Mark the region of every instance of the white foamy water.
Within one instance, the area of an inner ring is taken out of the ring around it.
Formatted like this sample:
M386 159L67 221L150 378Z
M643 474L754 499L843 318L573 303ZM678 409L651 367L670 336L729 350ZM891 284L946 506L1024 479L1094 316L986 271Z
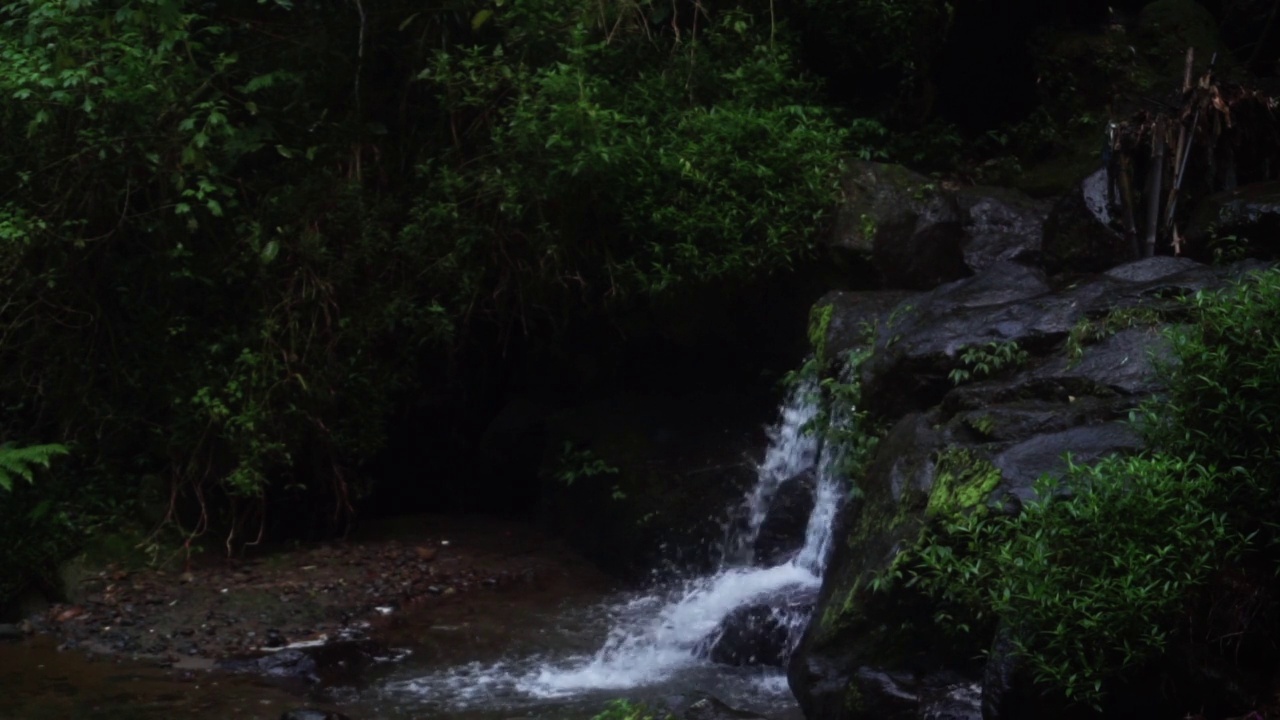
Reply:
M729 672L699 656L698 649L734 609L782 595L813 593L819 587L831 537L830 527L842 498L839 480L822 471L836 466L831 458L820 457L820 441L804 429L817 414L815 385L806 383L794 389L781 408L778 422L769 429L770 444L758 469L758 482L745 498L739 516L747 519L726 537L725 563L712 574L613 603L596 611L607 618L607 632L595 653L526 657L485 664L476 663L389 684L385 688L392 693L406 693L458 708L495 705L516 706L551 699L581 696L600 691L622 691L655 686L704 671ZM749 564L753 545L779 485L815 467L819 470L813 508L803 548L793 560L770 567L753 567ZM779 670L756 671L751 680L758 692L767 695L786 694L785 678Z
M812 380L797 384L781 407L779 421L768 429L769 444L762 462L758 467L757 481L743 502L748 526L743 531L735 532L731 525L730 536L726 542L725 559L727 563L749 563L752 549L768 512L771 502L781 484L814 467L819 451L819 443L816 434L805 431L819 412L816 402L817 386Z

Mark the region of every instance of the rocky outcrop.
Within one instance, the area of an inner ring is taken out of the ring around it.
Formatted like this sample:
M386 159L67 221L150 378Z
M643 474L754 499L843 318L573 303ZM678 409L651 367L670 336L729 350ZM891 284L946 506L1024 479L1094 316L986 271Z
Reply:
M798 642L806 620L812 612L814 605L813 591L805 590L782 597L765 599L736 609L727 616L705 642L699 654L717 663L738 666L783 666Z
M965 640L939 637L929 620L933 611L922 598L900 588L882 594L869 590L938 513L968 512L981 505L993 512L1016 512L1032 496L1038 479L1065 475L1067 453L1078 464L1140 449L1143 440L1123 421L1139 402L1162 389L1155 365L1169 352L1160 327L1179 318L1177 298L1223 284L1247 266L1212 268L1185 259L1151 258L1115 268L1056 290L1039 269L998 260L977 275L904 300L875 334L874 348L860 372L864 401L875 416L891 426L859 482L860 500L845 505L837 521L837 541L810 626L788 666L789 681L808 718L977 718L983 692L991 703L1025 701L1028 694L1009 691L1020 681L1015 668L1002 661L985 667L975 659L991 647L990 638ZM840 322L840 305L833 305L832 326Z
M861 263L873 265L886 289L929 290L943 283L969 276L998 262L1039 263L1044 230L1051 204L1006 188L968 187L957 189L908 170L901 166L862 161L855 163L845 178L843 201L829 246L837 259L847 265Z
M844 198L830 245L837 258L852 263L870 261L889 288L925 289L969 274L962 253L964 219L954 195L940 188L939 184L902 166L857 161L844 178Z
M964 263L974 272L981 272L996 263L1007 261L1035 265L1040 262L1042 251L1044 224L1052 203L1033 199L1018 191L1010 189L985 187L969 187L957 190L957 199L965 218L964 225L965 239L962 244Z

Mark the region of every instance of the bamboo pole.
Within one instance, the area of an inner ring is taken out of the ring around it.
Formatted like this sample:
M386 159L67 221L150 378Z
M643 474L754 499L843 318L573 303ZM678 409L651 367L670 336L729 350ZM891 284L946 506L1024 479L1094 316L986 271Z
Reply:
M1152 125L1152 140L1151 161L1148 173L1148 204L1146 242L1143 257L1152 257L1154 253L1160 221L1160 212L1165 156L1164 117L1157 117Z

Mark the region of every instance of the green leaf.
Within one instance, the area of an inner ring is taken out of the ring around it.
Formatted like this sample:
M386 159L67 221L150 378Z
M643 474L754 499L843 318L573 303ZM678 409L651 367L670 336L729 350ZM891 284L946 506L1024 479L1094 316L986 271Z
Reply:
M275 240L271 240L261 249L260 257L263 264L270 264L278 254L279 250L279 243Z

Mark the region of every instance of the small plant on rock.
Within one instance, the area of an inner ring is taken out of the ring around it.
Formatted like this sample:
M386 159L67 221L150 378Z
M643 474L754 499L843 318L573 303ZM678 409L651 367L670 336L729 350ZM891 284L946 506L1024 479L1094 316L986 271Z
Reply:
M954 385L958 385L974 380L978 380L995 375L1004 370L1020 367L1029 360L1029 353L1024 350L1014 340L1004 342L992 342L985 345L973 346L966 349L960 355L962 366L952 369L948 376Z
M553 473L555 478L567 486L571 486L580 479L588 479L608 475L615 475L619 473L619 468L611 465L597 455L590 449L579 448L571 442L564 442Z

